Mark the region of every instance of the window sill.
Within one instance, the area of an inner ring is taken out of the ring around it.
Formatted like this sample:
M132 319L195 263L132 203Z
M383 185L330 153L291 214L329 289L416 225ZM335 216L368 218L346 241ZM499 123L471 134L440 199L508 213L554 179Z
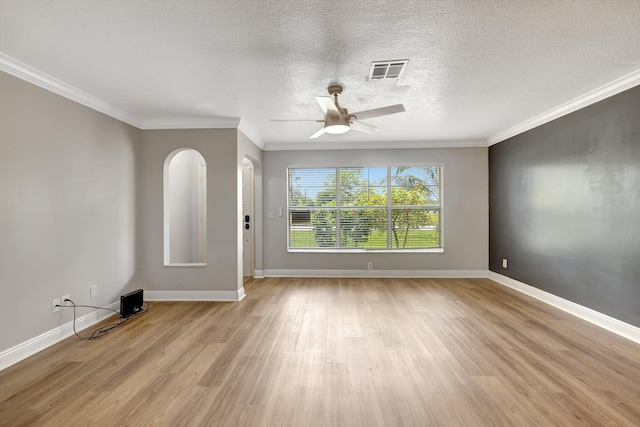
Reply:
M164 264L164 267L206 267L208 263L172 263L170 264Z
M292 249L288 248L287 252L292 253L365 253L369 254L374 253L444 253L444 248L417 249L397 249L393 250L385 249L359 249L355 248L345 249Z

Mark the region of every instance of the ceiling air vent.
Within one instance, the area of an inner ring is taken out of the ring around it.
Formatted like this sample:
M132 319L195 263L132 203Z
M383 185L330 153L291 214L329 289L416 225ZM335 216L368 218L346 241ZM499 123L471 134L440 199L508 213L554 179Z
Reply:
M398 60L394 61L380 61L372 62L368 78L371 80L390 79L399 78L403 73L409 60Z

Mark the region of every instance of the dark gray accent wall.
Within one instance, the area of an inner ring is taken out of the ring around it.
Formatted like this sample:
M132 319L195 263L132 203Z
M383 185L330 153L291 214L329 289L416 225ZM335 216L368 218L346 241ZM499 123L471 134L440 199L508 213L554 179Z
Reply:
M489 192L490 219L489 269L636 326L640 326L640 90L639 86L492 146L489 151ZM502 259L508 259L508 269L502 267Z

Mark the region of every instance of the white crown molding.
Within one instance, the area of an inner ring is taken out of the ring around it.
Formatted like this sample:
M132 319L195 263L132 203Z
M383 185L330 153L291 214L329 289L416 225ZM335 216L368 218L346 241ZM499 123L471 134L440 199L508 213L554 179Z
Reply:
M238 128L258 146L265 151L351 149L388 149L411 148L454 148L487 147L527 131L631 88L640 84L640 70L637 70L537 116L493 135L485 140L420 141L394 142L331 142L266 143L243 121L236 117L187 118L177 119L140 119L115 107L111 104L0 52L0 70L104 114L143 130L159 129L187 129Z
M335 142L331 141L319 142L283 143L266 143L263 151L313 150L327 150L350 149L389 149L452 148L487 147L487 140L444 140L442 141L421 141L377 142Z
M0 70L54 93L109 116L138 128L140 124L140 120L114 107L113 105L53 77L0 52Z
M242 300L245 296L245 291L243 287L237 291L178 291L144 290L145 300L150 301L208 301L231 302L237 302Z
M241 118L233 117L190 118L176 119L139 119L115 107L111 104L19 61L5 54L0 53L0 70L54 93L109 116L143 130L160 129L187 129L238 128Z
M171 119L145 119L141 120L138 127L143 130L156 130L179 129L211 129L238 128L240 121L240 117L211 117L209 118L193 118Z
M488 274L489 279L532 297L607 330L618 335L640 344L640 328L626 323L589 308L580 305L524 283L491 271Z
M257 146L262 150L266 149L265 148L265 144L263 140L259 135L250 125L248 125L246 120L240 120L240 123L237 129L242 132L248 138Z
M490 146L522 133L588 106L636 86L640 84L640 69L639 69L574 99L568 102L510 128L500 132L488 138L486 143Z
M73 335L73 322L69 322L62 325L29 340L6 350L0 353L0 370L4 369ZM76 330L83 330L113 315L113 312L106 310L96 310L92 312L76 319ZM107 305L107 308L115 310L120 307L118 302Z
M264 277L313 277L336 278L487 278L488 270L321 270L299 269L264 269Z

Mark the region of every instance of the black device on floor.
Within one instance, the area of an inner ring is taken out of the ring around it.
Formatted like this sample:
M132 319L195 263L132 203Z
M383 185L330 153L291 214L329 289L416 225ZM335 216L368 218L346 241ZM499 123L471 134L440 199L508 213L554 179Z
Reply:
M143 310L143 292L142 288L121 296L120 307L120 315L123 320L137 314Z

